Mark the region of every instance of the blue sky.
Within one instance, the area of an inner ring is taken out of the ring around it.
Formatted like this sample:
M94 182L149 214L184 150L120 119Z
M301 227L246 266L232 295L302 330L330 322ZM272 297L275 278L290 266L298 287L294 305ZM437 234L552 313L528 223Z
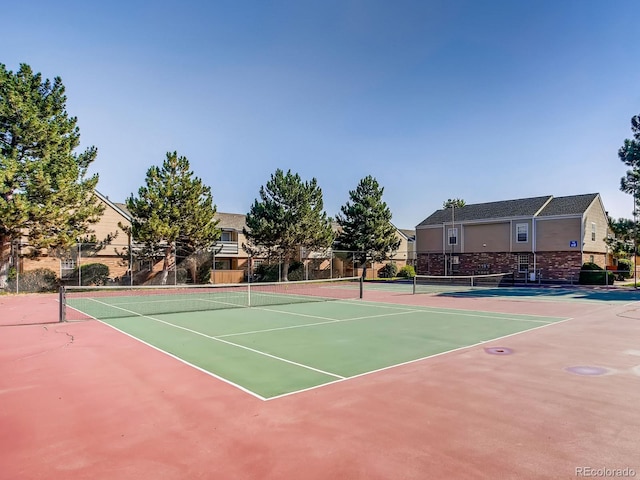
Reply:
M162 164L166 152L175 150L188 158L194 173L210 186L219 212L245 213L275 169L292 170L308 181L314 176L323 190L326 213L334 217L363 176L373 175L382 186L396 226L411 229L452 197L475 203L552 194L556 196L601 192L605 207L613 217L632 217L632 198L618 190L626 168L617 158L617 150L631 134L630 118L640 112L640 47L637 34L640 3L634 0L526 1L409 1L345 0L128 2L54 1L23 1L4 4L0 62L15 71L24 62L48 78L60 75L66 87L68 113L78 117L83 146L96 145L99 155L91 170L100 174L99 190L113 201L123 201L143 185L148 167Z

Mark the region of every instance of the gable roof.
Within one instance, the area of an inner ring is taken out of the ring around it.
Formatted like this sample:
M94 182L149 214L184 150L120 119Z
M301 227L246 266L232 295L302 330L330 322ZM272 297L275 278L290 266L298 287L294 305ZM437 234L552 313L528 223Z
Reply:
M405 229L397 229L398 231L399 232L406 237L408 241L412 241L415 240L415 236L416 234L415 230Z
M452 221L452 212L456 221L485 220L485 219L514 217L531 216L535 215L544 205L552 199L552 196L542 196L529 198L501 201L467 205L459 208L455 208L453 212L450 208L438 210L424 220L418 226L432 225L445 223Z
M584 213L598 196L598 193L587 194L561 197L554 197L545 207L540 213L539 216L577 215Z
M103 202L119 214L128 221L130 222L132 218L130 212L126 208L125 204L111 202L108 197L107 197L96 190L94 190L94 194Z
M118 202L114 202L112 203L125 213L131 218L131 214L128 209L125 203Z
M440 225L451 222L453 212L453 219L458 222L504 218L541 216L582 215L599 195L595 193L560 197L554 197L550 195L536 197L466 205L456 209L452 212L451 208L437 210L417 226Z
M242 231L242 230L245 225L245 215L241 214L233 214L216 212L214 218L220 221L218 227L222 229ZM128 220L131 221L132 217L131 213L128 210L125 203L116 202L112 202L105 196L96 191L95 190L96 195L104 202Z

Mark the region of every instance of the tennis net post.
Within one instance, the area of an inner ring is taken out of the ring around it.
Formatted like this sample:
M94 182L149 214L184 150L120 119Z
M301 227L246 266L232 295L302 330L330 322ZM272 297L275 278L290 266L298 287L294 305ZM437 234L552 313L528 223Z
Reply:
M60 286L59 291L59 322L65 322L66 318L66 295L65 288L64 286Z

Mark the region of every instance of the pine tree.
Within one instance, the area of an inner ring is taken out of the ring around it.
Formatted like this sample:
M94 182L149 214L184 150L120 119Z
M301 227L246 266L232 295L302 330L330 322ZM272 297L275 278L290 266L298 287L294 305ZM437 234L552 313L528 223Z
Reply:
M250 244L244 246L247 251L254 252L262 247L270 254L276 254L283 260L283 280L287 281L289 264L295 257L300 248L315 250L329 247L334 239L330 221L323 209L322 192L314 178L309 182L303 182L298 174L292 174L290 170L285 174L278 168L265 185L259 190L260 200L256 199L247 215L244 233Z
M460 208L465 206L466 204L465 200L459 198L451 199L451 198L444 202L443 203L443 209L454 208Z
M616 236L627 237L631 240L632 247L629 253L633 253L634 263L637 255L638 235L638 211L640 204L640 114L631 118L631 126L633 134L633 139L625 139L623 146L619 149L618 154L619 159L627 166L631 167L621 179L620 186L620 190L626 193L633 195L634 202L633 221L621 219L617 222L619 227L628 229L626 233L621 231L616 232Z
M392 252L398 248L401 240L397 237L396 229L391 222L392 215L386 203L382 201L384 188L380 187L376 179L371 176L367 176L361 180L356 189L349 192L350 201L341 207L341 213L336 217L341 229L336 241L336 249L340 250L353 251L359 262L364 265L362 278L366 277L366 265L368 260L378 262L386 260Z
M619 159L626 165L631 167L621 179L620 190L633 195L637 206L640 198L638 194L640 175L640 115L636 115L631 120L631 124L633 135L633 139L626 139L623 145L618 152Z
M53 81L43 79L40 73L35 74L28 65L22 64L15 74L0 63L0 288L5 285L9 268L9 254L11 243L26 235L31 256L67 247L91 232L90 225L98 221L104 208L92 195L99 179L97 175L88 176L88 168L97 156L97 151L93 146L80 153L73 153L80 143L80 135L76 117L70 117L66 110L65 89L60 78L56 77Z
M213 219L217 209L213 202L210 187L204 185L189 169L189 163L186 157L180 156L175 152L166 154L166 158L161 168L153 166L147 171L146 185L138 190L138 197L130 196L125 203L133 218L131 232L134 241L144 243L149 251L162 251L164 255L161 283L166 284L170 264L175 254L175 249L177 244L188 251L193 252L199 249L211 247L220 237L220 231L217 227L218 220Z

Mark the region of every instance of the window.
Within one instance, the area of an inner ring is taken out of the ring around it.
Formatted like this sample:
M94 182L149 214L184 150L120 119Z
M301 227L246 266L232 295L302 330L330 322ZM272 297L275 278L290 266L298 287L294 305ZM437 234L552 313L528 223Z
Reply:
M76 263L75 259L60 259L60 278L66 278L72 275L76 267Z
M451 245L457 245L457 235L458 229L456 228L449 228L448 231L448 244Z
M458 255L454 255L450 257L451 265L451 269L450 267L451 274L456 274L459 272L460 266L460 259Z
M229 231L223 231L221 234L221 241L225 242L229 242L233 241L233 232Z
M517 258L518 262L518 272L521 273L527 273L529 269L529 255L527 254L519 254Z
M528 224L516 224L516 241L519 243L528 242Z
M224 259L220 260L216 260L215 265L215 269L218 270L230 270L231 268L231 259Z
M594 255L590 255L590 259L589 261L590 263L594 263L595 261Z
M591 239L592 241L596 241L596 225L595 223L591 223Z

